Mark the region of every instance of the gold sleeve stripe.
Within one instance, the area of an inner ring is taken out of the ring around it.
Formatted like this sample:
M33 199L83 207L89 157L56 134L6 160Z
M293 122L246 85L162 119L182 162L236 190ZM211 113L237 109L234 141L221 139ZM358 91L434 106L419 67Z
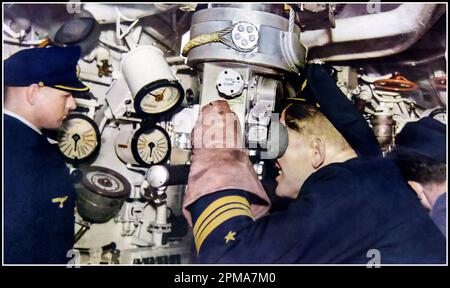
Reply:
M307 84L307 80L306 78L302 85L301 90L302 92L304 90Z
M216 229L219 225L228 220L235 217L240 216L246 216L252 218L253 218L252 213L247 210L239 209L233 208L235 209L228 210L223 213L216 218L212 221L209 224L200 236L195 238L197 252L199 252L202 245L204 241L214 229Z
M232 202L219 207L219 208L215 210L210 214L208 216L199 226L194 228L198 228L199 229L194 229L194 236L199 235L201 235L205 229L209 224L212 221L219 215L226 211L234 208L247 210L251 213L250 207L242 203L234 202Z
M249 203L246 198L245 198L241 196L226 196L221 198L220 198L211 203L201 214L198 218L194 226L194 234L197 234L204 221L210 216L210 214L223 205L235 202L237 203L241 203L245 205L250 206Z

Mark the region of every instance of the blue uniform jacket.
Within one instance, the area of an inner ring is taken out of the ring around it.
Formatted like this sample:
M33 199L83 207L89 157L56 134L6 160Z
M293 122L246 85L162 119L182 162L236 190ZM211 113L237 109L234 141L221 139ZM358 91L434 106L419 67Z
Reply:
M306 79L305 86L301 94L306 98L319 104L321 113L325 116L342 135L360 157L382 157L382 152L377 139L360 112L356 108L347 98L336 85L335 81L331 77L325 65L315 64L310 64L305 68Z
M5 264L64 264L71 260L65 256L73 246L74 236L74 223L75 191L67 168L58 150L57 145L50 144L45 137L40 135L17 119L8 115L4 115L4 260Z
M415 194L402 179L400 172L394 162L386 159L368 160L355 158L342 163L330 164L320 169L309 177L302 187L298 197L286 211L276 212L254 221L249 206L249 193L239 190L227 190L202 197L189 207L193 217L195 241L199 252L199 261L205 263L358 263L367 264L375 255L372 249L378 249L381 263L445 263L446 249L445 239L418 200Z
M399 169L392 160L382 158L381 150L373 133L361 115L335 84L323 65L309 65L306 70L307 80L303 95L320 104L320 110L344 137L360 157L341 163L334 163L321 168L309 177L302 186L298 197L286 211L276 212L254 221L249 206L251 194L241 190L227 190L204 196L188 207L192 215L194 225L193 230L200 262L210 263L325 263L367 264L371 260L382 263L445 263L446 252L445 239L420 203L416 195L403 179Z

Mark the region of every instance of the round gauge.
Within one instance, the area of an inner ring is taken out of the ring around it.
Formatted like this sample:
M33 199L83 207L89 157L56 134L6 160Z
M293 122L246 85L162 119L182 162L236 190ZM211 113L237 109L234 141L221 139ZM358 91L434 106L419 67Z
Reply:
M104 167L96 166L90 166L83 170L84 174L81 183L85 187L90 191L100 195L105 196L112 198L119 198L124 197L129 195L131 190L131 186L129 182L125 177L118 173L113 170Z
M155 83L149 84L143 87L137 94L134 101L134 106L137 113L143 115L155 115L164 113L177 107L182 101L184 97L184 91L182 87L179 83L175 81L162 80Z
M96 172L92 172L90 176L88 173L87 177L91 180L93 184L99 187L108 191L116 191L122 189L123 189L123 184L115 177L114 176L103 173L99 173L93 174Z
M100 147L100 135L98 127L94 121L85 115L79 114L71 114L65 119L61 128L59 129L57 138L59 149L68 162L73 163L77 163L86 161L92 158L98 151Z
M145 166L159 164L167 160L170 155L171 144L169 136L165 130L159 126L156 125L148 127L143 127L137 130L134 135L131 143L131 147L133 155L137 162Z

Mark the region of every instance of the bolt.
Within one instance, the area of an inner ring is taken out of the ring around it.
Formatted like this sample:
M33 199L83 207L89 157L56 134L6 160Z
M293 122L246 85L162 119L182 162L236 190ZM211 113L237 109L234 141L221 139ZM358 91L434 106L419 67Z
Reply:
M253 27L252 26L248 26L247 28L247 32L250 33L254 32L253 31Z

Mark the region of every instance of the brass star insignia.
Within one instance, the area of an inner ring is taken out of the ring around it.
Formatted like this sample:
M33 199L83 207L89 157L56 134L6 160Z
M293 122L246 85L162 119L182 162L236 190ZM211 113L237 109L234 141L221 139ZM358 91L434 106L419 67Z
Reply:
M227 244L229 241L234 241L235 239L236 232L229 231L227 235L224 238L226 241Z

